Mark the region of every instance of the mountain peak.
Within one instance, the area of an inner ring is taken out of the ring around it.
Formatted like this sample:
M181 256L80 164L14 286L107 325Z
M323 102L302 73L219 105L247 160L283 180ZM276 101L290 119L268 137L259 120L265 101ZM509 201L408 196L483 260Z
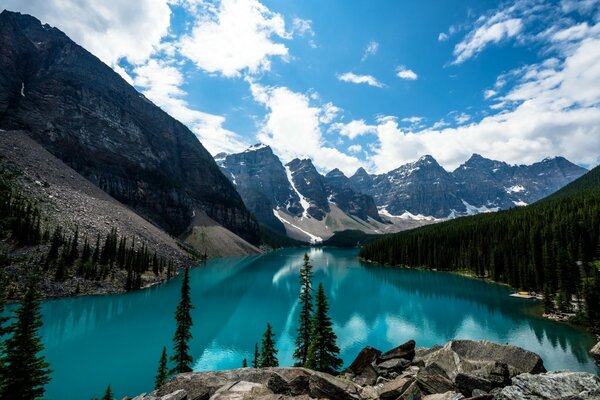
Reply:
M267 145L262 143L257 143L247 148L244 152L258 151L262 150L266 150L272 152L271 148Z
M352 177L355 178L369 176L369 174L363 167L359 167L356 171Z
M335 168L328 173L327 172L326 177L346 177L344 173L340 170L337 168Z

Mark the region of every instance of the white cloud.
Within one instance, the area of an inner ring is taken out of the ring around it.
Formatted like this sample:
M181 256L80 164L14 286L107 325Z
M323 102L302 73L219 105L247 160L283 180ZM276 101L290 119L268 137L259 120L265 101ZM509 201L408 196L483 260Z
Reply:
M516 79L509 92L502 96L496 95L502 107L509 103L511 107L495 115L487 116L477 122L450 128L442 121L429 128L415 131L402 129L394 118L379 119L377 127L378 143L375 147L372 161L378 172L388 171L423 154L431 154L448 169L453 169L474 153L513 163L532 163L547 156L562 155L575 162L591 166L596 165L600 160L600 88L597 84L600 80L600 23L589 29L587 36L576 43L562 47L557 57L551 57L540 63L516 70L502 76L502 81ZM459 123L463 114L454 117Z
M438 36L438 41L443 42L448 40L449 39L449 35L444 32L440 32Z
M292 22L292 33L297 34L301 36L307 35L314 36L315 34L312 28L312 21L299 18L294 18Z
M467 122L471 119L471 116L463 112L454 117L455 121L457 122L457 124L461 125Z
M404 66L398 66L396 69L396 74L399 78L407 80L415 80L419 77L418 76L415 72L409 69Z
M349 145L348 150L349 152L355 154L360 153L362 150L362 146L358 144L355 144L350 146Z
M375 41L370 41L367 45L362 56L361 61L365 61L368 57L375 55L378 51L379 47L379 43Z
M328 124L332 122L338 115L338 114L344 110L336 106L331 102L327 102L321 109L321 113L319 119L320 123ZM316 100L316 99L311 96L311 99Z
M497 91L492 89L489 89L484 91L484 97L485 99L489 99L493 97L497 94Z
M341 74L337 76L340 81L353 83L358 84L366 84L372 86L381 88L386 86L380 82L374 77L370 75L358 75L351 72L346 72L348 73Z
M423 121L424 119L423 117L417 116L412 116L410 117L406 117L401 119L402 122L407 122L413 124L417 124Z
M178 45L181 54L191 60L200 68L210 73L217 73L227 77L233 77L240 76L242 72L255 73L270 70L271 57L280 57L286 60L288 53L288 49L284 44L275 42L274 38L289 39L290 35L286 33L284 19L280 14L272 12L265 6L257 0L222 0L218 8L211 4L202 7L191 33L181 38Z
M477 27L473 30L459 43L455 47L453 53L455 57L453 64L459 64L476 55L489 45L515 36L521 32L523 28L523 21L519 18L511 18L510 12L500 11L489 18L482 17L478 20Z
M134 68L135 77L134 81L135 85L142 89L142 93L172 116L189 127L197 136L210 153L214 155L220 152L238 152L247 148L248 144L235 133L226 129L222 126L225 121L224 117L192 109L185 99L187 93L180 88L183 83L183 77L180 71L174 66L151 58L146 64Z
M98 57L107 64L114 67L122 57L134 64L142 63L157 49L163 37L167 35L170 24L170 17L171 11L168 4L168 0L139 0L134 2L117 0L105 0L101 1L89 0L3 0L2 8L34 15L43 22L59 28L76 42Z
M343 136L345 136L352 140L359 136L376 132L376 126L366 124L364 120L360 119L361 120L354 120L348 123L335 123L330 126L330 131L336 131Z
M260 142L270 145L285 163L294 158L311 158L318 169L323 170L330 170L337 167L345 173L349 174L355 171L361 164L357 158L343 153L335 148L327 146L323 138L320 121L323 111L321 107L315 107L310 104L310 98L304 94L295 92L285 87L266 87L249 80L251 91L255 100L265 106L268 111L257 138Z

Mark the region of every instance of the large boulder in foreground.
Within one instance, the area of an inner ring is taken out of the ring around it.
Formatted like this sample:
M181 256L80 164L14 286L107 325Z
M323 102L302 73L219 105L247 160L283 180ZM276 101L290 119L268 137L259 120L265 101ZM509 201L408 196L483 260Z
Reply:
M513 400L528 399L532 400L567 399L587 400L600 399L600 377L589 373L563 371L561 372L552 372L534 375L528 373L522 374L513 378L511 386L505 387L496 394L496 399L501 400Z
M459 373L476 375L487 379L490 373L498 369L497 364L504 364L508 370L508 374L510 378L523 373L541 373L546 371L541 358L536 354L527 350L511 345L502 345L487 341L459 340L454 340L447 343L437 351L431 352L414 361L422 363L426 367L444 371L449 379L454 380Z

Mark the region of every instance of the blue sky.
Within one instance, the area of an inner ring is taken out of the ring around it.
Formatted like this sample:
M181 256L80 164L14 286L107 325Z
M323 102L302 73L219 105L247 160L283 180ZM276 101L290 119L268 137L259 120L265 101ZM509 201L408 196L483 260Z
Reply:
M142 0L138 2L77 0L6 0L6 8L29 13L59 28L104 61L159 106L190 127L211 153L240 151L258 141L269 144L285 162L295 157L310 157L323 173L337 166L349 175L361 166L374 173L387 171L431 153L447 169L452 170L474 153L513 163L530 163L548 156L562 155L588 168L600 162L600 0L433 1L261 0Z

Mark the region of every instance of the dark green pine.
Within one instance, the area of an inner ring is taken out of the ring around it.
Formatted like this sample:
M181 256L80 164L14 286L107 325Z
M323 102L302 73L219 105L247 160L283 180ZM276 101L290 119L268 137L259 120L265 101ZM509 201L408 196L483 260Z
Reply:
M312 280L312 266L308 254L304 254L304 263L300 271L300 292L299 296L300 310L298 321L297 335L295 343L296 347L293 357L297 360L297 365L302 366L306 364L311 335L311 321L313 310L311 278Z
M102 398L102 400L114 400L114 395L112 391L111 385L108 385L108 386L106 389L105 393Z
M5 362L6 370L10 371L5 377L5 384L2 390L2 399L21 400L31 400L43 397L45 390L44 386L50 381L50 372L49 365L41 354L43 347L38 331L42 324L40 308L39 274L36 270L30 279L27 290L16 313L16 319L10 328L12 335L6 340L6 355Z
M267 323L267 328L263 335L262 342L262 349L259 364L260 368L271 367L279 367L279 362L277 356L278 351L276 348L274 339L275 335L272 330L270 323Z
M320 284L317 292L316 301L316 310L313 317L312 326L311 342L309 348L306 366L308 368L332 374L336 374L342 365L342 360L338 357L340 350L336 343L337 337L333 329L333 325L331 319L328 314L329 308L323 285Z
M166 347L163 346L163 348L159 362L159 367L158 365L157 373L155 379L155 389L158 389L166 383L169 377L169 373L167 363L167 356Z
M176 364L171 372L175 374L188 372L192 371L191 365L193 360L189 352L189 342L192 337L191 329L193 324L191 314L191 310L194 308L191 302L191 293L189 279L189 268L185 268L181 289L181 297L175 313L176 329L173 339L174 345L174 353L170 359Z

